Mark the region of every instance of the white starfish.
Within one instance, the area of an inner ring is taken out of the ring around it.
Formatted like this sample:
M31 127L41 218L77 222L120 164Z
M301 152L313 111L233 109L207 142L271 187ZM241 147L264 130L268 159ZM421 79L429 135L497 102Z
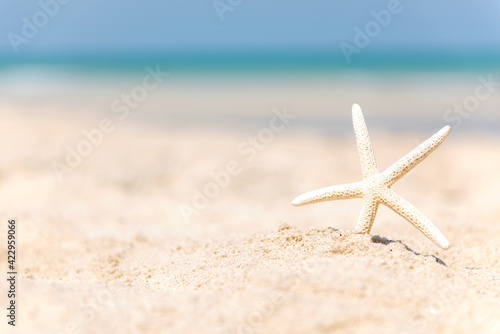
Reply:
M450 244L440 231L421 213L411 204L395 193L390 187L422 161L444 142L451 130L450 126L445 126L438 132L394 164L382 173L378 170L368 132L360 106L354 103L352 110L354 129L361 162L363 180L360 182L328 187L305 193L295 198L291 203L296 206L325 201L355 198L363 198L363 206L358 222L354 231L358 233L370 233L379 205L384 204L410 222L426 236L443 249L448 249Z

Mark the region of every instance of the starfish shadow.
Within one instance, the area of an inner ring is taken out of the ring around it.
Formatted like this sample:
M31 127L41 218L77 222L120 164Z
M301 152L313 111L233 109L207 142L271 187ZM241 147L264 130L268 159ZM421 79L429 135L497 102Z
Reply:
M390 240L384 237L381 237L377 235L372 235L371 239L373 243L380 243L385 245L389 245L393 243L397 243L400 244L405 247L405 249L414 254L418 256L431 257L435 259L438 264L442 265L447 266L445 262L439 258L434 255L430 254L425 254L419 253L415 251L405 244L400 240Z
M400 240L392 240L376 235L371 235L371 241L374 243L380 243L385 245L389 245L393 243L398 243L402 245L408 251L418 256L431 257L435 259L438 264L442 265L447 266L445 262L439 258L434 255L430 254L425 254L419 253L415 251L405 244ZM338 232L342 232L342 230L337 228L332 227L328 227L328 229Z

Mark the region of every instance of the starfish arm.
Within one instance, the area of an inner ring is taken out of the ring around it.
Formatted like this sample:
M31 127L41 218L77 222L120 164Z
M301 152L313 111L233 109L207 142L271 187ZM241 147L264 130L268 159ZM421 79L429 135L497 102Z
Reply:
M356 226L354 230L355 233L361 233L366 234L370 233L374 220L378 210L379 205L378 201L370 197L365 197L363 200L363 206Z
M359 183L352 183L350 184L332 186L308 192L298 196L292 202L293 205L297 206L326 201L343 199L347 199L359 197L362 195L361 188Z
M444 249L448 249L450 245L448 241L440 231L436 228L434 224L412 205L412 204L405 200L390 189L386 190L381 197L381 202L390 208L411 223L437 245Z
M352 112L353 122L357 145L358 150L360 157L362 172L364 178L379 173L373 152L373 148L370 140L368 131L361 108L358 104L354 104L352 108Z
M451 130L450 126L445 126L438 132L417 147L409 153L400 159L381 174L383 178L385 186L390 186L400 179L420 163L443 143L448 136Z

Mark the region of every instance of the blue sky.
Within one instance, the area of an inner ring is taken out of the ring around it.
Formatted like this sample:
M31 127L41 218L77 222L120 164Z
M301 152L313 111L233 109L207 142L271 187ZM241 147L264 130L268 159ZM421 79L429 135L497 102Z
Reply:
M211 0L156 0L142 1L120 0L99 1L95 0L70 0L66 5L60 5L59 9L26 45L20 45L19 50L26 54L41 52L57 53L66 52L106 52L110 51L147 52L179 50L272 50L276 49L323 50L339 50L339 42L353 43L355 26L362 28L373 19L369 11L386 9L389 1L345 1L311 0L307 1L277 0L244 0L224 15L224 21L220 20ZM387 49L462 50L466 51L500 49L500 1L457 1L406 0L401 2L402 12L392 16L391 21L373 40L370 47L376 49ZM4 55L15 55L8 39L8 33L21 34L23 16L33 21L33 17L41 8L37 1L24 2L2 0L0 14L0 53ZM238 0L220 0L227 3ZM57 0L40 0L45 3Z

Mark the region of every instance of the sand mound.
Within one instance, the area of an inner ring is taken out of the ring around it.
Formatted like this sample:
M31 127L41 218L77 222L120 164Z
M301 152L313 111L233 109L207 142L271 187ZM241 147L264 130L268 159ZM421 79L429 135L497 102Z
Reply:
M383 333L401 332L406 333L445 332L449 327L464 333L474 329L487 333L494 333L498 324L498 293L478 288L465 272L447 265L434 255L418 254L403 243L375 236L354 234L350 231L327 228L313 228L302 230L283 224L278 231L222 239L204 240L179 239L173 244L154 242L138 237L132 243L106 238L87 244L101 251L99 256L82 257L87 247L74 248L73 257L80 263L77 272L62 269L76 265L66 262L57 270L57 261L53 266L59 273L57 286L43 284L44 278L33 273L30 277L32 282L23 284L42 300L57 300L60 305L68 304L67 310L58 312L62 321L74 313L71 307L76 299L83 298L87 308L90 300L106 296L94 320L76 319L81 329L88 331L124 326L132 333L146 332L221 333L327 333L338 331L353 333L372 332L374 324ZM32 304L32 314L38 308Z
M447 270L443 262L434 256L428 256L415 253L401 242L389 240L375 236L355 234L350 231L329 228L323 229L313 228L306 230L299 230L283 223L277 232L269 233L258 233L248 237L230 240L209 241L205 243L195 242L186 242L171 249L170 262L161 274L157 272L158 286L165 290L174 289L214 290L223 285L226 289L228 282L242 287L266 271L276 275L313 273L317 270L327 269L328 263L353 264L361 260L363 264L388 265L397 266L401 269L415 269L424 271L439 272L446 276Z
M466 328L491 328L497 308L491 296L477 293L463 272L451 268L434 255L419 254L402 243L375 236L354 234L350 231L329 228L300 230L283 223L278 231L217 240L185 240L174 245L153 244L139 238L133 243L103 241L109 251L87 265L93 269L81 274L88 280L105 283L113 293L115 305L127 305L140 314L150 314L142 320L111 317L113 323L129 322L130 328L146 328L151 321L166 328L190 333L201 330L206 333L245 333L260 332L299 333L311 331L326 333L333 331L365 332L377 323L384 333L408 328L408 333L419 333L430 329L443 330L449 325L459 323ZM490 309L491 313L474 314L474 305L480 305Z
M386 267L392 267L400 271L411 271L424 274L440 275L444 278L454 276L453 271L441 260L433 255L418 254L401 242L370 235L356 234L347 230L328 228L313 228L302 231L283 223L277 232L265 233L261 232L247 237L207 240L194 240L186 239L170 248L164 245L156 245L157 249L139 237L135 244L105 241L110 252L92 261L99 264L91 273L97 281L112 283L122 282L131 285L139 285L162 291L214 291L227 289L229 286L243 288L257 279L263 279L267 277L300 274L313 276L323 270L337 270L342 267L365 266L368 276L372 275L374 270ZM351 270L344 268L344 274Z

